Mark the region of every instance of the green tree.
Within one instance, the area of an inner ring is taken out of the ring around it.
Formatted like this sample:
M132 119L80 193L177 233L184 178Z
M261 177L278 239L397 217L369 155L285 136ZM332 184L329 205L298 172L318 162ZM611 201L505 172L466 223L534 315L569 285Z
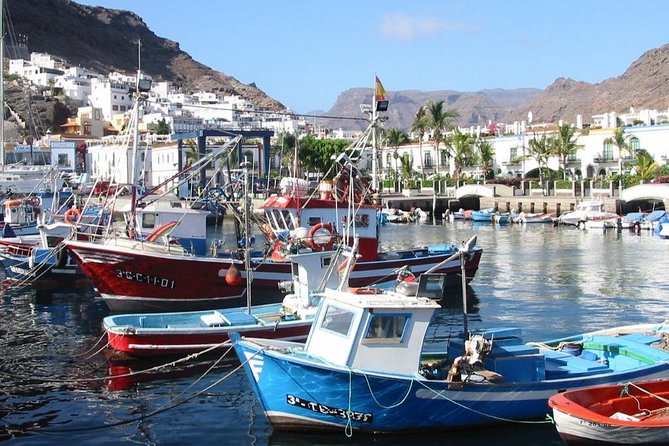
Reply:
M491 142L481 138L476 140L475 146L478 152L479 167L483 170L484 174L484 183L487 178L487 174L492 170L495 152L494 151L494 147Z
M619 163L619 176L624 174L623 154L632 155L631 145L629 141L632 135L624 135L624 127L619 127L614 130L614 135L605 139L603 143L614 145L618 149Z
M539 165L539 178L543 192L544 191L543 174L543 168L547 165L548 161L555 153L555 139L551 137L547 137L544 133L539 140L535 137L529 140L528 149L528 153L524 156L527 158L534 159Z
M406 133L401 130L397 128L391 128L385 130L384 134L386 143L389 147L393 148L393 157L395 161L396 178L400 173L400 169L398 163L399 155L398 150L401 145L408 143L409 139Z
M170 127L167 123L165 119L164 118L157 122L156 134L163 135L171 134L170 133Z
M472 137L462 132L457 128L455 128L450 136L445 141L450 153L454 160L455 170L455 175L459 180L464 166L475 164L476 155L473 149L473 141Z
M440 144L444 139L443 132L450 128L459 116L458 112L454 110L444 110L444 100L439 101L428 101L427 106L430 118L429 121L429 127L433 133L432 137L435 142L435 149L437 156L437 173L438 175L441 162L441 158L439 150Z
M400 157L401 168L400 173L401 178L404 180L405 186L411 187L410 183L415 179L418 172L413 169L413 160L409 153L404 153L402 157Z
M641 180L649 180L655 178L661 168L659 164L657 164L652 156L644 149L640 149L636 155L636 165L635 167L636 175L640 177Z
M332 170L333 163L332 158L345 151L349 147L350 142L346 140L320 139L316 138L312 133L299 141L299 162L302 168L307 171L316 172L322 172L325 178L331 178L337 173Z
M567 161L569 156L575 154L578 148L577 143L576 145L577 138L574 137L575 129L568 124L563 124L558 127L558 131L556 137L552 143L552 153L559 158L563 171L563 179L567 179Z
M425 162L424 155L422 151L422 144L425 133L430 129L430 116L426 107L422 105L417 111L414 117L414 120L411 126L410 131L414 132L418 134L419 152L421 163L421 175L424 179L425 175L424 166Z

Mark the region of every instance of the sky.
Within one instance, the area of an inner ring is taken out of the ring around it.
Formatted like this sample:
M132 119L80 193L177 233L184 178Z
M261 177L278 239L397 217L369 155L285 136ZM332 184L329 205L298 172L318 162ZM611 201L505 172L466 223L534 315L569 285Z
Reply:
M476 91L486 89L545 88L561 77L595 83L623 74L629 65L649 50L669 43L669 1L577 0L550 1L542 0L479 1L454 0L160 0L74 0L79 3L131 11L139 15L156 35L175 41L197 61L246 83L252 83L296 113L327 111L334 105L339 94L351 88L373 88L375 75L379 77L387 91L412 90L432 91L441 90Z

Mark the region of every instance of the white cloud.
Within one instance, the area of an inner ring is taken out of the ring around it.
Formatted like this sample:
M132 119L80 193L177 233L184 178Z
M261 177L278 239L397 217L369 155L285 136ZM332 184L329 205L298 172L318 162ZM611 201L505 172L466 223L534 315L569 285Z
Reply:
M381 29L381 34L386 37L406 41L411 41L422 36L430 36L438 33L443 30L457 28L446 23L439 19L426 17L415 17L400 13L387 14L382 18Z

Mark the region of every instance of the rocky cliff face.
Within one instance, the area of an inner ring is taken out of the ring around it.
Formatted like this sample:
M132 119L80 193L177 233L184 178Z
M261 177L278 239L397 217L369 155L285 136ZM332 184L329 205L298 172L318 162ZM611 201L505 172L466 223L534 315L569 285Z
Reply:
M4 0L12 26L10 36L27 35L29 52L45 52L66 60L69 64L89 67L104 74L112 71L133 72L137 71L137 39L142 41L142 70L158 80L169 80L189 91L207 90L242 96L258 106L280 111L285 108L281 103L270 97L253 85L245 85L232 77L212 69L194 60L179 48L178 43L155 35L139 16L131 12L81 5L69 0Z

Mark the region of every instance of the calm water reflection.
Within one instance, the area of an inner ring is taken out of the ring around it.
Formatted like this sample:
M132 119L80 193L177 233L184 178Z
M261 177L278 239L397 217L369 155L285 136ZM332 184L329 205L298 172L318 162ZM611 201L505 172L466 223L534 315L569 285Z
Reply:
M431 436L345 437L343 433L333 435L273 434L235 360L191 362L137 376L111 380L106 377L149 368L157 363L139 363L121 366L111 365L97 352L102 331L99 324L108 311L92 290L86 287L48 292L29 289L3 293L0 303L0 440L9 440L9 444L64 444L74 441L94 445L139 444L341 444L404 444L419 441L423 444L443 444L450 441L483 444L516 445L562 444L550 425L515 425L459 431ZM496 227L459 222L433 225L394 225L382 227L382 245L389 250L427 244L461 242L476 234L484 251L479 272L469 288L469 321L471 327L510 325L523 327L527 339L543 339L615 325L658 321L669 317L669 285L666 280L668 240L657 239L647 233L585 232L574 228L539 225ZM460 310L444 309L428 336L435 339L461 321ZM174 409L152 415L175 404Z

